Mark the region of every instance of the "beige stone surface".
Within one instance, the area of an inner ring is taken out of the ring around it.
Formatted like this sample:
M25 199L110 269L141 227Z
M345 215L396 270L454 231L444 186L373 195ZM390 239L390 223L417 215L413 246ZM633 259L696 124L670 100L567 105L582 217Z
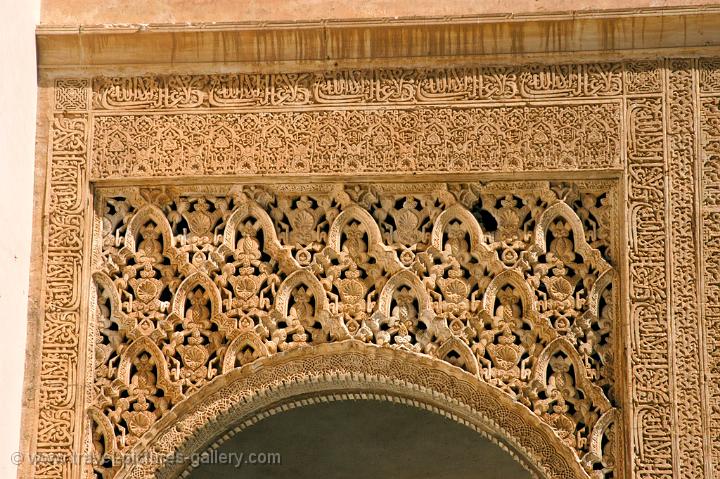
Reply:
M491 64L520 64L534 62L567 62L569 54L576 62L607 61L627 58L652 59L662 56L711 56L720 54L720 6L690 9L650 10L641 12L628 9L602 13L584 12L533 16L493 17L429 17L410 19L373 19L306 21L294 23L260 23L118 25L70 26L47 25L39 27L37 37L40 68L58 75L73 76L79 67L86 73L115 75L119 67L127 74L169 69L173 72L199 73L236 71L279 73L374 67L431 67L441 62L446 65Z
M259 418L314 401L373 398L419 405L469 425L530 465L540 478L716 478L720 472L720 364L720 230L720 7L618 10L541 15L540 7L504 17L478 4L409 4L415 19L401 20L403 4L375 11L372 1L353 11L347 4L270 3L231 8L224 3L62 3L63 14L48 13L38 33L40 76L36 222L42 222L34 246L23 449L47 460L24 464L19 475L39 479L84 477L75 452L113 456L97 467L105 478L154 477L180 472L185 464L132 459L203 451L226 431L239 432ZM552 10L584 9L555 3Z
M372 0L356 2L325 0L271 0L267 1L207 0L109 0L101 2L94 0L44 0L42 4L42 24L55 24L157 23L212 22L243 22L324 19L344 19L492 14L503 14L630 8L639 8L695 5L704 3L696 0L559 0L551 2L532 0L501 1L455 0L446 1L428 0L399 1L393 0Z

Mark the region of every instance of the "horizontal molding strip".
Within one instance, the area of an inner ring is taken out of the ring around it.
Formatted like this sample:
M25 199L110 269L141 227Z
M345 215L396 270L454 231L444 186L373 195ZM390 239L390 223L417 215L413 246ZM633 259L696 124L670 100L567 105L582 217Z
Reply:
M38 64L42 70L69 70L82 67L95 74L104 68L122 66L144 70L168 67L177 70L192 68L207 71L208 65L214 65L216 71L230 68L251 71L286 71L343 66L377 67L386 64L401 66L429 64L440 60L455 62L479 61L501 63L563 60L569 52L574 54L573 60L587 60L649 57L664 55L709 55L720 51L720 6L669 8L492 16L292 22L70 26L42 25L37 28Z

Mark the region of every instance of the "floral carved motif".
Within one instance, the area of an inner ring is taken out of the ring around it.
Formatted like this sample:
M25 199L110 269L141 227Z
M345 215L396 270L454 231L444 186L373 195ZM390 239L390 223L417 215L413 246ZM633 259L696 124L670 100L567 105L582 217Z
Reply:
M698 219L701 223L702 235L699 239L702 245L701 284L704 309L702 313L707 330L707 354L709 377L708 385L709 411L709 428L712 439L713 474L720 475L720 420L717 414L720 409L720 61L704 62L701 79L703 92L713 93L701 98L700 107L702 131L702 154L699 166L702 172L701 195L701 215Z
M720 173L720 66L716 58L601 64L343 71L293 74L168 75L58 80L50 96L52 108L44 211L41 322L33 417L37 440L31 447L44 459L28 468L30 477L48 478L117 473L117 463L80 466L67 458L83 447L109 456L145 447L142 439L182 401L247 365L318 347L317 343L361 344L441 362L524 405L532 416L552 429L590 475L651 478L710 477L720 463L718 368ZM558 183L449 183L439 175L429 184L291 186L282 174L434 173L503 172L535 178L544 171L596 179L599 170L611 170L620 180ZM161 187L196 176L209 185L226 175L275 174L274 186ZM158 189L110 188L105 181L115 184L154 176ZM95 229L90 224L89 195L97 194ZM563 210L555 222L541 223L555 208Z
M431 108L400 110L233 113L176 114L162 115L97 115L94 133L93 176L107 178L138 176L313 173L326 174L370 173L419 171L424 173L561 169L590 169L619 167L620 104L616 103L543 107Z
M93 140L93 177L98 178L120 178L136 176L313 173L321 174L403 172L531 171L620 168L622 71L622 64L589 64L498 68L458 68L427 70L367 70L293 74L182 75L100 78L93 80L93 106L96 116ZM652 92L652 64L644 64L627 73L629 88L637 84ZM573 98L573 103L512 105L514 100L555 102Z
M94 273L99 307L95 355L94 445L96 454L120 454L137 443L148 429L184 399L203 390L214 378L263 357L329 342L352 340L439 358L498 388L546 422L594 476L614 477L614 447L615 358L613 331L617 315L612 283L616 274L610 265L613 193L604 185L531 183L339 185L215 188L184 191L174 189L106 191L99 201L102 243ZM111 478L113 465L97 471Z

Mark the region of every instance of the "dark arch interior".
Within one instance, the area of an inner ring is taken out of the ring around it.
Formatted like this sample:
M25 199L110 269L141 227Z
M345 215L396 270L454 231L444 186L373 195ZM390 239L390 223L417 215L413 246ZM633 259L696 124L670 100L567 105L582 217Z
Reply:
M240 432L205 457L194 457L199 464L188 477L195 479L253 478L276 479L330 478L335 479L382 478L399 479L460 479L471 478L494 479L530 479L530 474L506 452L471 429L445 417L419 408L383 401L337 401L304 406L271 416ZM230 462L245 461L239 468Z

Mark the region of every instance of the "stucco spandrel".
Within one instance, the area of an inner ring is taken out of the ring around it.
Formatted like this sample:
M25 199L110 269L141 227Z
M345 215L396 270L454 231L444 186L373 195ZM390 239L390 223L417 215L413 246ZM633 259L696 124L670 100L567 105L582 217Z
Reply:
M40 392L34 410L38 441L28 448L50 460L21 468L28 477L150 477L169 473L157 463L122 467L122 455L148 453L158 458L175 450L196 451L208 446L236 420L250 420L274 399L294 404L294 394L323 393L315 375L421 401L454 391L454 415L467 410L533 471L551 477L711 478L718 465L713 379L717 336L713 330L717 201L716 106L720 82L716 59L678 58L506 66L437 60L432 67L386 67L402 54L389 48L382 67L328 66L245 73L201 64L192 75L168 72L166 64L139 76L106 62L102 76L78 70L54 81L45 227L48 247L43 258L42 344L34 345L42 361L31 386ZM91 467L63 459L78 451L104 458ZM565 33L549 31L547 50L560 49ZM398 366L390 375L375 374L390 364ZM492 402L503 414L492 416L486 406ZM255 395L255 387L279 396ZM281 382L294 392L275 390Z

